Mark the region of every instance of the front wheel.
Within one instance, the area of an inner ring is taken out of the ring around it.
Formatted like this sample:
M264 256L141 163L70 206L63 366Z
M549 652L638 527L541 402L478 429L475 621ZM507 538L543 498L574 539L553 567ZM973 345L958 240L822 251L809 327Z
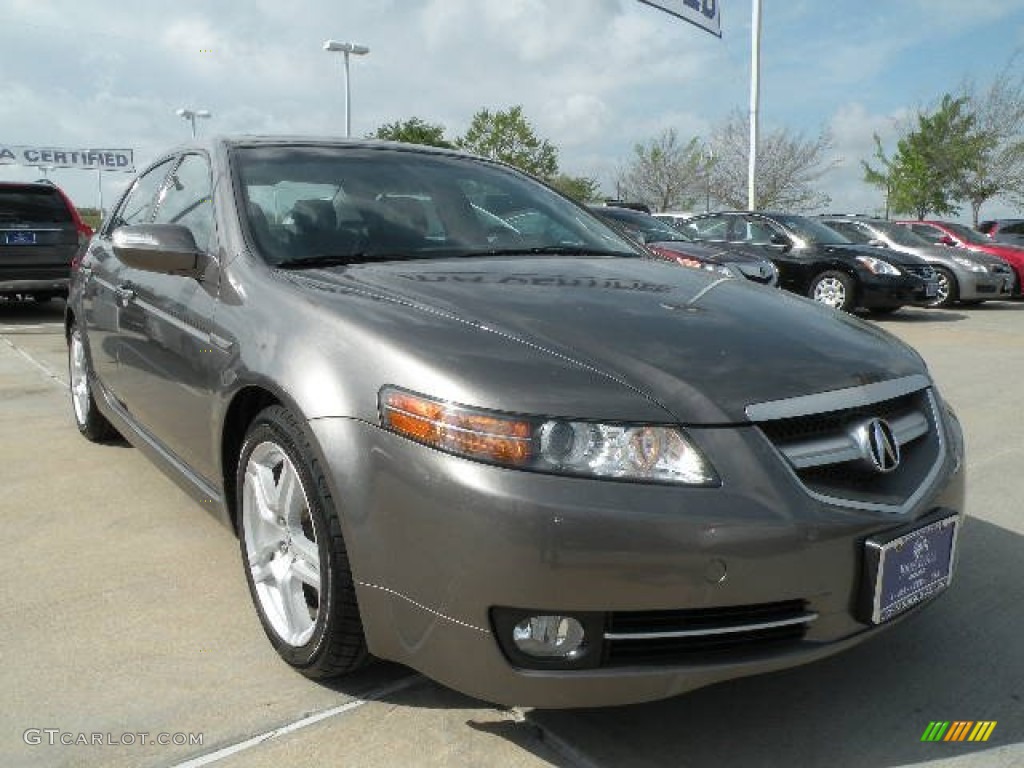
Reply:
M81 434L92 442L103 442L116 436L117 432L110 422L98 410L90 384L91 368L81 332L77 324L73 324L68 339L68 351L70 392L76 426Z
M260 413L251 424L242 448L237 472L238 510L241 552L251 595L267 637L284 660L307 677L318 679L342 675L363 666L368 657L353 581L337 514L324 474L299 419L282 406L271 406Z
M936 298L926 304L926 306L934 308L946 308L953 305L957 301L959 292L956 278L951 271L942 267L935 267L938 283Z
M835 271L827 271L817 276L812 282L807 295L814 300L838 310L851 312L854 306L855 290L853 279L843 272Z

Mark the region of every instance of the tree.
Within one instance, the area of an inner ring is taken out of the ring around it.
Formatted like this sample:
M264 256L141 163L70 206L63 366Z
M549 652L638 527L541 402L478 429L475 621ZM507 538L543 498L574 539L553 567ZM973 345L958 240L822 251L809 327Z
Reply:
M815 187L817 181L838 164L838 159L826 157L832 148L832 135L824 128L816 138L808 139L783 127L760 137L757 152L757 173L755 183L755 209L779 209L797 212L819 209L828 205L830 197ZM722 204L737 209L748 208L749 117L737 110L714 128L712 144L715 160L711 168L710 181L711 195Z
M595 202L600 199L600 184L596 179L582 176L572 176L560 173L548 181L556 189L581 203Z
M380 126L370 137L379 139L446 148L451 148L455 145L444 137L445 130L443 126L426 122L420 118L415 116L403 121L398 121Z
M703 185L704 150L699 138L692 138L684 144L674 129L667 129L659 136L644 143L634 145L634 153L630 163L620 171L616 182L617 194L627 199L641 202L658 211L693 209L698 197L702 196Z
M479 155L504 162L546 180L554 178L558 173L557 149L545 139L538 138L523 114L521 106L515 106L505 111L492 112L485 108L475 114L465 135L456 140L456 146Z
M916 119L916 128L899 140L896 151L891 158L886 156L876 135L876 155L881 167L876 168L863 161L865 180L887 190L888 206L893 212L914 214L920 221L930 214L941 216L958 214L958 201L963 199L970 168L979 168L992 140L976 129L977 118L969 111L965 97L955 98L947 93L932 112L919 112Z
M981 205L992 199L1000 199L1024 207L1024 76L1014 74L1011 61L989 88L981 91L971 84L965 86L963 95L967 111L975 116L977 132L981 138L981 150L969 162L963 179L962 198L971 205L973 223L977 226Z

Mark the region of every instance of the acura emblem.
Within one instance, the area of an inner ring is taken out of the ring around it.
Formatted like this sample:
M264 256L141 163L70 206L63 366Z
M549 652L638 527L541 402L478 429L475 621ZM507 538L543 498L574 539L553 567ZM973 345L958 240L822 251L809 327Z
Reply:
M874 418L856 428L853 435L861 450L862 456L869 465L879 473L888 473L893 471L900 465L900 451L898 442L891 426L884 419Z

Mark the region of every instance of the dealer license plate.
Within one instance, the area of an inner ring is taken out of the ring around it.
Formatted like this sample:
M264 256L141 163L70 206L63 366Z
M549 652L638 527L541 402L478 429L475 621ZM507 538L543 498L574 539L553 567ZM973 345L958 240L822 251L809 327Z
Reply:
M36 242L36 233L32 231L9 231L5 233L5 243L8 245L34 245Z
M873 624L884 623L915 605L936 595L948 587L951 581L959 523L957 516L951 515L924 524L901 535L874 537L866 542L868 567L873 576L873 596L870 619Z

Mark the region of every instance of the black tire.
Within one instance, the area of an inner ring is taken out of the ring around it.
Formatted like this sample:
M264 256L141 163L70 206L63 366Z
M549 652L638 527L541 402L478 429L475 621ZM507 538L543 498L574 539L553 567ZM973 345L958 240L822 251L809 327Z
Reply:
M369 659L346 548L338 516L324 473L302 422L285 407L271 406L260 412L250 426L241 449L236 477L236 510L242 560L252 600L269 641L286 662L307 677L321 679L344 675L365 665ZM261 506L261 501L297 480L292 504ZM311 573L318 573L317 584L310 584ZM263 497L254 492L262 484ZM259 587L253 572L260 571ZM274 536L282 537L276 546Z
M853 310L856 305L856 288L853 278L841 271L829 270L818 275L812 280L808 290L808 297L814 300L838 310L849 312Z
M934 301L927 303L926 306L933 308L947 308L956 303L959 297L959 288L956 278L951 271L943 267L936 266L934 268L937 274L939 285L938 294Z
M92 389L92 379L91 362L80 331L77 324L73 324L68 335L68 352L69 390L74 418L79 432L90 441L99 443L109 441L118 435L115 428L97 408Z

